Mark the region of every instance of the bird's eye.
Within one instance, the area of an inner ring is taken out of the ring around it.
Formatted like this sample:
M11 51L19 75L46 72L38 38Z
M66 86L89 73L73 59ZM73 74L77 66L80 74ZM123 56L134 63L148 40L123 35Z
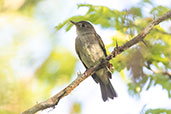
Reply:
M85 24L82 24L82 27L85 27Z
M79 26L85 28L83 27L87 27L86 24L80 23L79 22Z

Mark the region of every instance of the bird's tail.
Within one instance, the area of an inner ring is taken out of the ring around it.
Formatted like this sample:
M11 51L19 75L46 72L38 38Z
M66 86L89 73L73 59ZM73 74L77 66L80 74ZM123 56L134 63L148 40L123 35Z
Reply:
M114 99L114 97L117 97L117 94L112 85L109 79L107 84L106 84L101 81L99 82L100 84L101 92L103 101L109 100L107 99L109 98Z

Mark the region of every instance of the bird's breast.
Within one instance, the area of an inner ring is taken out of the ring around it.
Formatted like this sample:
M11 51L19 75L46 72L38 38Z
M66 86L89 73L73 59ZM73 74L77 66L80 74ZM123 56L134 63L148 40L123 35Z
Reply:
M98 61L99 63L101 59L105 57L104 53L99 43L99 42L96 37L95 34L85 34L87 35L78 36L76 39L76 46L78 46L77 48L79 52L81 60L85 63L83 64L86 64L86 66L90 67L98 63Z

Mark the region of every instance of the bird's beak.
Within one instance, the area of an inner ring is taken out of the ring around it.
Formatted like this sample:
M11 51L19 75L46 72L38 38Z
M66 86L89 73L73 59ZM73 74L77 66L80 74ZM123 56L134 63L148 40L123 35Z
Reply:
M78 23L71 20L70 22L74 24L75 25Z

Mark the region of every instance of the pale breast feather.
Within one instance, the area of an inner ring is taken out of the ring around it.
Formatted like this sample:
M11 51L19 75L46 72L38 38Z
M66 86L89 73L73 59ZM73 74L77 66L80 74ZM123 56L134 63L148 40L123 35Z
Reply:
M79 57L84 64L88 67L90 67L98 63L98 61L99 63L101 59L105 57L105 56L101 47L99 44L98 40L96 39L94 34L89 34L79 37L76 38L76 49L77 53L79 56Z

